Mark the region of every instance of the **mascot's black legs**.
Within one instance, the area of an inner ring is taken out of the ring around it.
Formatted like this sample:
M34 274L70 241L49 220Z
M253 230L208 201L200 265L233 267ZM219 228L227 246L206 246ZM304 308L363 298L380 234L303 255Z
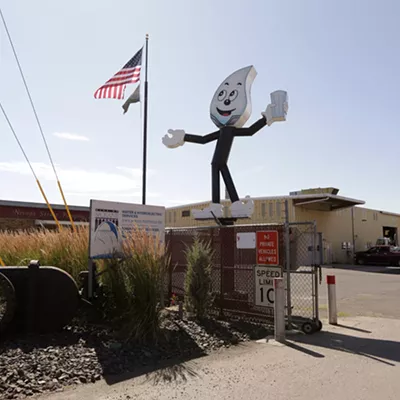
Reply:
M219 165L217 164L212 163L212 203L216 204L220 203L220 174Z
M228 193L231 201L233 203L239 200L239 197L234 184L233 181L232 177L228 168L226 164L220 168Z
M228 168L226 164L222 165L217 164L212 162L212 203L220 203L220 173L221 173L229 195L231 202L233 203L239 200L239 197L234 184L232 177Z

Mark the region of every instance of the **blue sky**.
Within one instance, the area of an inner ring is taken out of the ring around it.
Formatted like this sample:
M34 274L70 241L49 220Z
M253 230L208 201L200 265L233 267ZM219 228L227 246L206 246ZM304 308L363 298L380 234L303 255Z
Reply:
M70 0L66 2L50 0L0 0L1 6L10 30L69 204L88 205L90 198L131 202L141 202L141 176L142 148L140 104L132 105L127 115L122 115L122 100L94 100L93 92L122 67L144 43L145 34L149 32L149 91L148 204L171 205L210 199L210 163L215 144L203 146L191 144L172 150L163 146L161 139L169 128L184 129L188 132L206 134L216 129L209 117L209 105L214 92L223 79L236 69L253 64L258 73L252 88L253 112L248 124L258 119L269 103L269 93L277 89L288 90L290 101L288 120L265 128L253 137L236 139L231 152L230 168L240 196L276 196L304 188L333 186L339 188L341 195L365 200L368 207L400 212L400 186L396 184L399 167L399 132L396 115L398 98L400 61L398 48L400 3L395 0L366 1L346 0L326 1L214 0L192 1ZM0 31L0 98L52 203L62 203L49 161L2 25ZM4 118L0 115L0 199L28 201L41 201L41 196ZM130 84L125 93L129 95L136 87Z

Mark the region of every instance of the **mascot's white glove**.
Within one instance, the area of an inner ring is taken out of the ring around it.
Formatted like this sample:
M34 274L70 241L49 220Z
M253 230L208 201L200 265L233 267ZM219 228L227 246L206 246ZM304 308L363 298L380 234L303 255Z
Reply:
M288 110L288 100L287 91L278 90L270 94L271 98L271 104L268 105L265 112L261 113L267 121L267 125L270 126L273 122L280 121L286 121L286 117Z
M266 109L266 111L261 113L262 116L266 119L267 123L268 126L272 126L270 125L274 122L273 118L272 109L275 105L271 104L269 104Z
M162 139L163 144L167 147L172 149L183 145L184 143L184 138L185 134L186 134L184 130L175 130L169 129L168 132Z

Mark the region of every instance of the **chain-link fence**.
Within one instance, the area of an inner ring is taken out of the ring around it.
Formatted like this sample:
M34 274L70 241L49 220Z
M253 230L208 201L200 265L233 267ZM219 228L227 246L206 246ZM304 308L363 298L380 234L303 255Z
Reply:
M320 254L322 251L314 222L305 222L289 223L261 224L226 226L199 226L183 228L169 228L166 232L166 237L169 248L171 260L167 286L169 296L174 294L182 299L184 295L184 283L187 266L185 256L185 249L193 243L195 233L210 242L214 254L212 274L212 290L215 298L213 312L224 315L229 314L253 320L273 321L273 295L272 282L274 276L284 276L286 288L286 306L288 323L293 324L307 320L318 321L318 294ZM264 243L266 248L259 250L260 244ZM262 235L270 238L263 243Z
M257 236L266 232L276 232L276 238L274 247L277 269L281 270L280 266L284 265L285 260L284 243L284 224L268 225L245 225L184 228L173 228L167 230L166 237L169 248L171 260L171 266L169 271L168 288L169 296L175 295L182 298L184 294L184 283L187 267L185 257L185 249L193 243L195 233L210 242L214 254L212 276L212 288L215 298L213 311L222 314L232 314L255 320L273 318L273 306L257 305L256 296L256 286L255 265L259 264L258 255L256 249ZM239 240L248 241L242 245Z

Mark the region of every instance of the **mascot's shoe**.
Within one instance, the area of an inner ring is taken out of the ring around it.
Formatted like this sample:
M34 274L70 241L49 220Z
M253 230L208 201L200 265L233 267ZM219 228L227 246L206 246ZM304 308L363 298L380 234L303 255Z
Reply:
M202 210L199 210L193 209L192 212L194 219L213 219L215 215L216 218L222 218L223 216L223 208L222 204L217 203L213 203L207 207Z
M232 203L231 208L231 216L234 218L250 218L252 215L254 211L254 201L249 197L251 196L246 196L246 202L238 201Z

